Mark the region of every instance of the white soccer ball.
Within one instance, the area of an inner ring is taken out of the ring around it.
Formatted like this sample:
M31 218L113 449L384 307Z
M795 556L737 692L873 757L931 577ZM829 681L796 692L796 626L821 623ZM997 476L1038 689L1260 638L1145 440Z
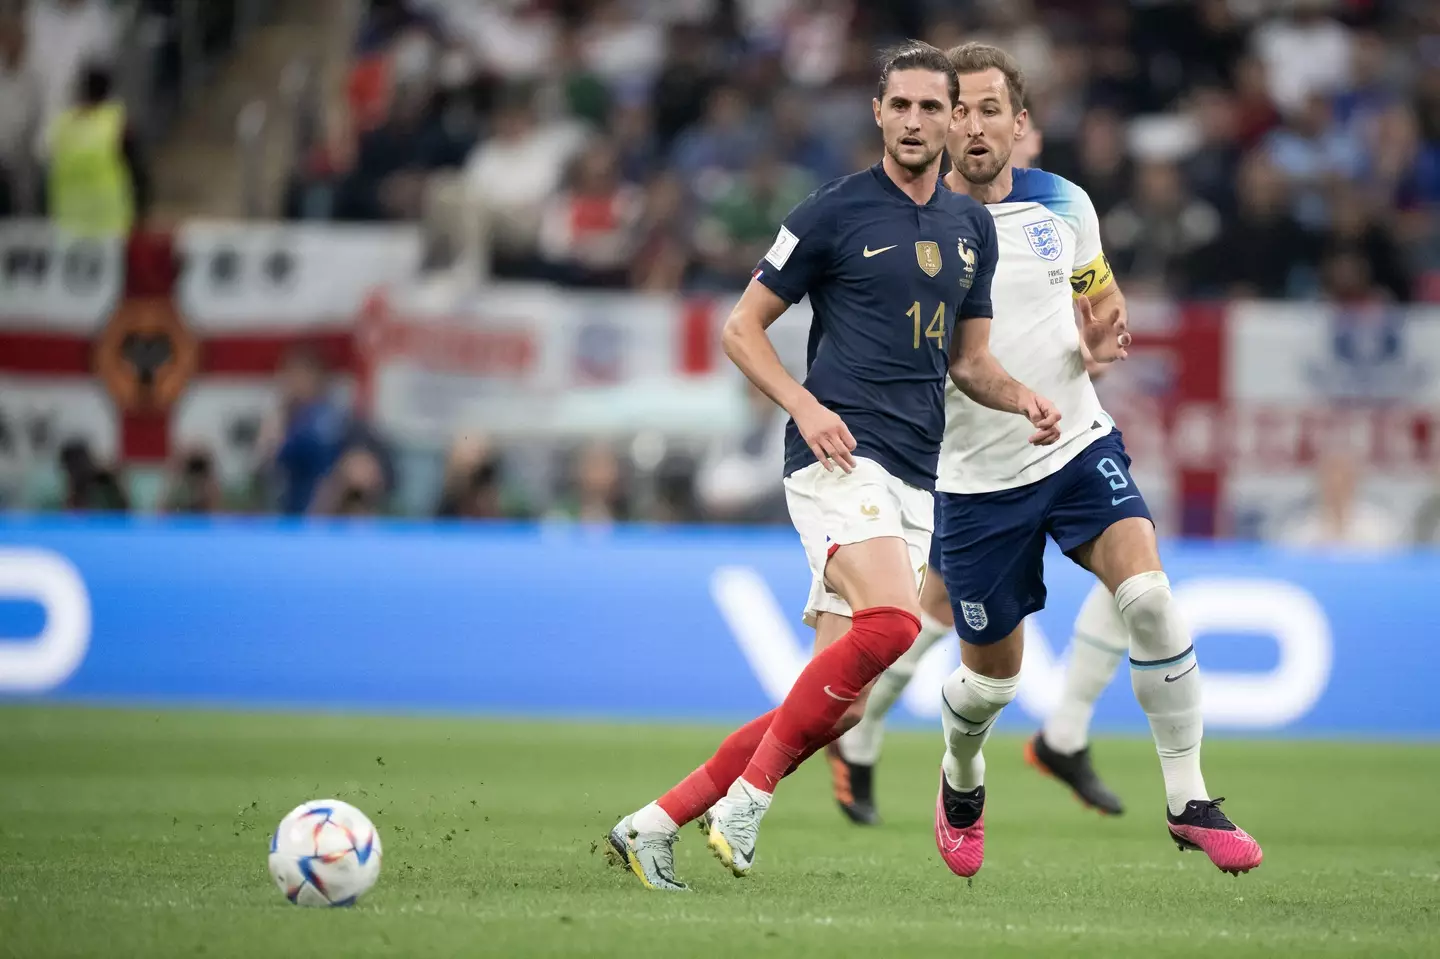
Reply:
M377 831L368 818L356 808L340 800L322 799L304 803L285 816L272 837L269 854L269 869L278 887L290 902L303 906L350 906L378 880L381 863L381 842Z

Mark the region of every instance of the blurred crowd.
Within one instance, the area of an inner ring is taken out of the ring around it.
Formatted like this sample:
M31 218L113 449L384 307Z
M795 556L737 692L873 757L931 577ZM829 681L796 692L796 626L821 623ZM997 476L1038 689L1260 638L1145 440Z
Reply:
M360 15L342 94L331 99L285 183L284 213L291 219L422 224L430 267L479 277L542 279L572 287L714 292L742 287L785 213L820 182L871 165L880 155L870 107L879 47L914 36L943 47L978 38L1013 52L1028 73L1032 130L1018 156L1083 185L1097 206L1106 248L1128 292L1190 298L1258 296L1342 303L1440 301L1440 4L1428 0L488 0L356 0ZM132 479L79 442L60 448L50 504L60 508L341 515L424 514L446 517L618 521L785 521L778 476L783 415L753 389L746 392L747 427L710 447L656 452L640 442L504 447L476 434L459 437L414 495L414 459L357 417L320 356L299 349L281 363L274 414L256 425L244 481L223 475L211 448L188 445L176 451L153 493L134 503ZM109 157L107 192L120 197L97 228L123 233L142 216L151 191L143 155L115 91L115 66L124 46L118 5L101 0L0 0L0 217L94 208L85 192L87 134L104 128L120 145ZM1383 545L1440 540L1440 492L1413 525L1368 502L1346 463L1320 463L1311 502L1267 534L1289 542ZM176 0L138 0L125 6L170 23ZM173 77L174 36L157 47L160 75ZM233 0L203 5L223 25Z
M1029 74L1034 135L1027 160L1083 184L1096 203L1110 256L1129 287L1191 297L1242 295L1440 300L1440 6L1428 0L906 0L878 3L849 0L373 0L357 39L346 99L332 113L327 134L294 173L286 209L295 218L422 221L433 239L436 260L502 276L541 277L572 285L701 290L741 286L784 213L818 183L873 163L879 153L870 108L878 46L913 35L943 46L981 38L1011 49Z

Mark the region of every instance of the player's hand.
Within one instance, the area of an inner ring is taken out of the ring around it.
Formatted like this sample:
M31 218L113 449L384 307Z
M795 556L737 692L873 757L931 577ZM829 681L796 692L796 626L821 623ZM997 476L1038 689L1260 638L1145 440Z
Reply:
M1047 399L1028 390L1027 395L1022 403L1022 408L1025 416L1037 430L1028 440L1033 445L1050 445L1057 441L1061 434L1059 426L1061 415L1057 408Z
M853 470L855 463L851 453L858 445L839 415L812 400L806 406L792 414L798 431L818 460L830 472L837 463L847 474Z
M1128 347L1132 341L1124 309L1119 309L1107 320L1096 316L1089 298L1083 294L1075 297L1075 306L1080 318L1082 338L1092 357L1099 364L1128 358Z

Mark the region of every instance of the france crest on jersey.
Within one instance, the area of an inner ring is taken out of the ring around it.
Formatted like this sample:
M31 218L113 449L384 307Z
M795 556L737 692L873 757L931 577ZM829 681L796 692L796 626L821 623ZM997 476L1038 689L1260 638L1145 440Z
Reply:
M1027 224L1023 228L1027 240L1032 250L1039 256L1046 260L1053 261L1058 260L1063 250L1061 234L1053 218L1048 218Z

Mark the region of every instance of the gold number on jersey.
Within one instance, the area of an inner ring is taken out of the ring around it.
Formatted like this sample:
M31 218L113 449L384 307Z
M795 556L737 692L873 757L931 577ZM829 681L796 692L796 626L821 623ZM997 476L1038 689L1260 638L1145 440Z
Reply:
M944 341L946 309L946 304L942 301L938 305L929 323L924 329L924 336L934 340L936 348L944 351ZM911 308L907 311L907 315L913 318L914 339L913 344L915 349L920 348L922 333L922 308L919 301L914 301Z

